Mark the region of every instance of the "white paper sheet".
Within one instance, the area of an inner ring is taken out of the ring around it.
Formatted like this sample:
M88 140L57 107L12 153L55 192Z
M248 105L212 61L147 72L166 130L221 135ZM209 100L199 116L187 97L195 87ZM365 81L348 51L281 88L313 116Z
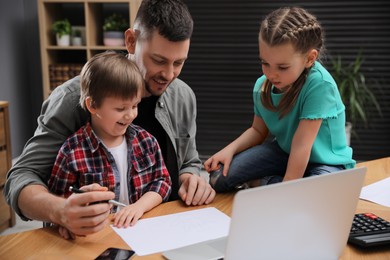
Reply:
M139 220L135 226L127 228L117 228L112 226L113 230L135 251L138 256L146 255L173 249L201 242L226 236L228 235L230 223L230 217L215 208L211 207L202 209L195 210L163 216Z
M390 207L390 177L374 183L366 186L362 188L360 196L360 198L366 200L385 206Z

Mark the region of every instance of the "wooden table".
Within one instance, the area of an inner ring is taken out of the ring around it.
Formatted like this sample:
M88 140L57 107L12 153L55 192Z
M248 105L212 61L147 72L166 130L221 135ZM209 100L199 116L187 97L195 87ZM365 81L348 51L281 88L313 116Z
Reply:
M77 239L72 241L62 239L54 228L43 228L4 236L0 236L0 259L93 259L99 254L109 247L117 247L127 249L130 247L108 226L105 229L95 234L84 237L77 237ZM228 215L231 215L232 205L233 193L227 194L218 194L213 203L207 206L187 207L180 201L176 201L162 204L143 216L145 218L181 212L193 209L198 209L208 207L215 207ZM361 163L357 166L367 166L368 170L365 181L365 186L390 176L390 157ZM390 249L384 248L363 250L347 245L341 259L390 259ZM369 202L360 200L357 209L356 213L370 212L374 213L390 221L390 208ZM142 257L137 256L133 259L164 259L159 253Z

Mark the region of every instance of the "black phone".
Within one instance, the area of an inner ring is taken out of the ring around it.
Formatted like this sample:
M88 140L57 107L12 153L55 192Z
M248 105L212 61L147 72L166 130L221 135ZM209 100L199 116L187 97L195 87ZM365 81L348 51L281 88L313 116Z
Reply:
M118 248L114 248L110 247L111 248L108 248L98 256L95 260L127 260L131 258L135 253L133 250L123 249Z

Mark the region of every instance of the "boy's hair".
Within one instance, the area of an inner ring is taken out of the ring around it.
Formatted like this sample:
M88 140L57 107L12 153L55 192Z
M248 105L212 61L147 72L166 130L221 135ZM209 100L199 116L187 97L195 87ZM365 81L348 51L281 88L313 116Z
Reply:
M133 98L144 91L144 80L136 64L130 60L124 54L108 51L93 56L83 67L81 73L81 87L80 104L82 108L86 110L86 106L85 101L88 96L91 97L94 106L99 107L105 97L114 97L126 99Z
M312 49L316 49L320 55L323 51L324 37L324 33L320 24L314 16L304 9L297 7L284 7L276 10L272 12L265 18L261 24L259 35L259 41L263 41L268 45L272 47L282 45L287 43L291 43L295 51L303 54ZM271 110L280 111L280 118L281 118L288 113L295 103L302 87L306 79L309 69L305 69L298 79L293 84L293 86L288 89L277 107L274 106L271 99L272 83L267 79L264 84L261 96L262 101L265 107Z
M191 38L193 30L193 20L187 6L180 0L143 0L138 10L134 24L134 29L140 33L137 39L150 39L154 31L157 30L159 34L169 40L174 42L186 40Z

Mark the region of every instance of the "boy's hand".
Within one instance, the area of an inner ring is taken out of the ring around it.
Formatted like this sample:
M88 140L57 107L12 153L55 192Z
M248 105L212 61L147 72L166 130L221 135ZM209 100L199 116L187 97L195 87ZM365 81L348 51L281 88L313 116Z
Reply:
M127 227L135 225L140 218L142 217L145 212L147 212L158 205L162 203L162 197L157 192L149 191L143 194L141 198L133 204L131 204L123 208L118 212L114 216L114 220L113 225L119 228L123 227L127 228Z
M113 225L118 228L122 227L127 228L128 226L132 226L136 224L138 220L142 217L145 211L141 205L136 203L137 204L132 204L120 209L120 211L115 213L114 217L114 221Z

